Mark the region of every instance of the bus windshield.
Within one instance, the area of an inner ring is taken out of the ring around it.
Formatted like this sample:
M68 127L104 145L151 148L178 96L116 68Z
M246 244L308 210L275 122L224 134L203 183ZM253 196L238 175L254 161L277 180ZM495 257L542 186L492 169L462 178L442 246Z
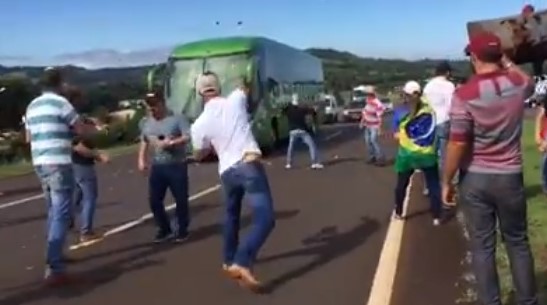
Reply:
M358 90L354 90L353 93L354 98L358 99L362 99L365 98L365 94L364 91Z
M219 77L222 95L228 95L239 83L241 78L245 76L247 67L250 62L248 54L238 54L234 55L207 58L203 58L176 60L172 64L170 75L168 82L168 96L167 103L169 108L176 113L182 113L192 120L196 119L201 112L203 107L201 99L195 89L195 81L198 75L204 71L210 71L216 73Z

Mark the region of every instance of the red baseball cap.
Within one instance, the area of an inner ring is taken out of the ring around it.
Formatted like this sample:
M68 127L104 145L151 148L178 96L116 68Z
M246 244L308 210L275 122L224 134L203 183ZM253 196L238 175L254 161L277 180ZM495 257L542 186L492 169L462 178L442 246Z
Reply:
M495 56L499 54L500 57L503 54L501 41L499 37L493 33L489 32L483 32L475 35L470 38L470 41L466 48L466 53L474 54L481 57L486 56Z

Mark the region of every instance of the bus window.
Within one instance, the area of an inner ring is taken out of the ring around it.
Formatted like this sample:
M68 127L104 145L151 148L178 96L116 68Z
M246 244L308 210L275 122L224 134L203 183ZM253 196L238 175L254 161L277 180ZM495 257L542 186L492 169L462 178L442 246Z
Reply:
M267 89L269 94L274 97L277 98L280 96L279 88L279 84L274 80L270 78L269 77L267 84Z

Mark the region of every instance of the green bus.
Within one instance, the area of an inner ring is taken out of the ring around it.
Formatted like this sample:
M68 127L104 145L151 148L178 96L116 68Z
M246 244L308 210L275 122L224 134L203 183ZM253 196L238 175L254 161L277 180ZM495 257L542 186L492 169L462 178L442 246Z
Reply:
M191 121L195 120L202 111L203 103L195 88L195 82L198 75L205 71L211 71L219 76L223 96L228 94L245 79L250 85L249 110L254 134L262 148L272 148L279 142L288 137L288 126L286 117L282 113L283 106L290 102L293 94L297 94L301 103L314 107L317 111L315 118L317 123L322 123L323 115L318 104L323 92L323 70L321 60L303 51L264 37L231 37L197 41L177 46L173 49L166 63L158 66L151 70L148 76L149 90L158 85L164 87L167 105L173 112L183 114Z

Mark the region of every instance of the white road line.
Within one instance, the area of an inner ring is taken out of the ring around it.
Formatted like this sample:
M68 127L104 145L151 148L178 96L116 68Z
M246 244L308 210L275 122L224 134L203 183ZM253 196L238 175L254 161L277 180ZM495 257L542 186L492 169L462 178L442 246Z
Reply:
M342 134L342 131L338 131L336 132L335 132L327 136L322 140L324 141L329 141L338 136Z
M368 305L390 305L393 289L394 281L397 270L398 261L400 253L405 221L397 220L392 218L389 225L382 250L367 304ZM407 213L412 185L412 178L407 188L404 205L403 215L407 216ZM418 176L416 174L413 178Z
M0 203L0 210L11 207L30 202L36 200L44 198L43 194L38 194L32 196L20 199L5 203ZM327 136L322 140L324 141L329 141L341 135L343 131L337 131Z
M43 194L38 194L36 195L24 198L9 202L1 204L0 205L0 210L21 204L29 202L40 199L44 197Z
M152 213L148 213L135 220L131 221L117 227L111 229L104 233L101 239L93 240L88 242L76 244L69 247L70 250L75 250L93 245L98 243L102 241L109 236L115 235L131 229L140 225L149 220L153 218ZM217 184L193 195L189 197L189 201L194 201L198 199L214 192L220 189L220 184ZM166 210L169 211L174 210L177 204L174 203L166 207Z

